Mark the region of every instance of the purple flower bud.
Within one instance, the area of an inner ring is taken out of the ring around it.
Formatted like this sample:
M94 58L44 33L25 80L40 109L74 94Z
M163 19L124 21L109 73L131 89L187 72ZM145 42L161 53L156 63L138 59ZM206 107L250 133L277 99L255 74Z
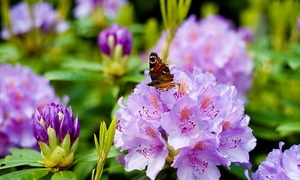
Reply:
M79 137L80 131L80 125L78 120L78 116L77 118L76 116L75 121L73 124L73 128L71 134L71 144L73 144L75 140Z
M47 131L45 127L46 126L43 126L39 120L35 118L34 117L32 121L33 131L34 135L38 142L39 141L40 141L46 144L48 144L48 136ZM39 117L41 116L36 115L40 113L37 112L36 113L35 117Z
M118 24L115 24L111 26L99 33L98 40L98 45L101 51L105 54L109 56L110 56L114 49L116 45L121 45L123 49L123 55L129 55L131 51L132 41L132 36L130 32L129 32L127 28L122 27Z
M71 134L72 131L74 126L74 122L75 122L73 117L72 116L72 112L71 114L67 108L64 113L64 115L60 123L59 136L60 140L63 141L63 140L67 134L68 134L72 135Z
M69 134L72 136L73 143L79 136L79 129L78 118L74 119L71 108L66 108L59 104L52 103L50 104L45 105L41 111L36 111L36 112L33 117L33 128L34 134L38 141L43 141L46 145L48 142L48 138L52 138L47 135L46 136L48 137L45 137L45 133L47 133L47 128L53 128L60 140L61 141L63 141L66 135ZM75 133L71 134L73 133L71 132L77 132Z
M44 106L42 110L36 112L33 116L32 123L33 121L33 131L36 138L39 142L40 147L43 160L46 167L64 168L68 166L73 163L74 157L74 153L77 148L79 140L79 128L80 128L77 116L74 120L71 107L67 108L59 104L52 103Z

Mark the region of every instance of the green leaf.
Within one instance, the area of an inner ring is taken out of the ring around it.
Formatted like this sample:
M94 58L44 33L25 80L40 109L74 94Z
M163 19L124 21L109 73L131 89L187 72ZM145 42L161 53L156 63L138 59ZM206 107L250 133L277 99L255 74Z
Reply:
M76 175L74 173L70 171L60 171L58 172L53 174L53 177L52 175L51 180L74 180L76 179Z
M9 44L2 44L0 47L0 63L12 61L20 59L21 55L22 55L21 53L15 45Z
M110 149L109 153L107 157L107 158L111 158L124 155L124 151L122 154L122 151L121 153L119 149L114 146L111 146Z
M86 80L99 80L103 79L103 74L101 73L96 73L87 71L65 70L58 70L56 71L50 71L45 73L46 78L50 80L64 80L69 81Z
M282 124L278 126L276 130L279 131L280 135L285 137L286 136L296 133L300 133L300 122L296 121L292 122L283 122Z
M98 155L96 151L97 150L92 150L94 151L91 151L84 155L80 156L81 157L77 159L76 162L76 163L82 161L97 161L98 157Z
M230 168L230 172L236 176L239 178L237 179L246 179L244 174L244 170L246 170L246 169L245 167L240 165L241 166L234 165L236 164L231 164Z
M273 129L269 129L261 126L256 126L252 125L251 128L253 129L253 133L255 137L268 140L276 141L282 139L278 132L274 131Z
M34 150L28 149L18 149L12 148L14 149L10 149L12 155L7 156L3 159L0 160L0 170L3 169L19 166L26 165L38 167L43 167L44 165L40 163L37 163L42 161L42 158L40 153Z
M63 62L61 66L65 68L81 70L99 71L102 71L103 69L103 68L102 64L94 62L92 62L81 60L69 58L67 58L68 60L64 62Z
M127 75L123 77L122 76L122 81L127 82L139 83L144 80L145 80L145 76L141 74L130 74L128 75Z
M33 169L28 169L17 171L2 175L0 178L0 180L26 180L39 179L45 176L49 173L51 169L47 168L31 168Z

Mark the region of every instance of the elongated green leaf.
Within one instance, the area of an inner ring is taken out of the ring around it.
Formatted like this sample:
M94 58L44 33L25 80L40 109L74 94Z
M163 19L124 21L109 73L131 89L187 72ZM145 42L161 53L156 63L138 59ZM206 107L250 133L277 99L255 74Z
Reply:
M103 74L101 73L96 73L87 71L73 70L59 70L55 71L50 71L46 73L45 74L46 78L50 80L64 80L68 81L85 80L100 80L103 78Z
M165 28L168 28L169 24L169 20L168 22L169 19L167 19L166 5L165 0L160 0L160 4L162 16L163 21Z
M144 80L145 80L145 76L141 74L134 74L130 75L127 75L122 78L122 81L127 82L139 83Z
M253 129L253 133L255 137L263 139L272 140L272 141L275 140L280 140L282 137L279 135L280 134L272 129L268 129L260 126L253 126L252 124L251 128Z
M51 180L74 180L76 179L76 175L74 173L70 171L60 171L58 172L53 174L53 177L52 175Z
M39 179L47 175L50 171L50 169L48 168L31 168L33 169L29 169L17 171L2 175L0 178L0 180L28 180Z
M11 151L12 155L8 156L7 156L3 159L0 160L0 170L3 169L14 167L18 166L27 165L38 167L43 167L44 165L40 163L37 162L42 161L42 158L40 153L34 150L28 149L11 149Z
M276 130L279 131L279 132L281 136L286 136L290 135L294 133L300 133L300 123L299 121L295 121L293 122L285 122L278 126Z
M69 59L67 61L63 62L61 66L65 68L76 69L86 70L97 71L102 71L103 69L103 68L102 64L94 62L85 61L76 59L77 60Z

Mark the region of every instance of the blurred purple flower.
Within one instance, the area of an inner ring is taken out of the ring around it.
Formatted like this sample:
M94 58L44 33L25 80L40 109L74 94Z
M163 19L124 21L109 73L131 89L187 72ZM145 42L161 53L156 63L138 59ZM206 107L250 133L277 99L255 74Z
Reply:
M12 27L12 33L16 35L17 34L23 34L28 32L34 28L40 29L42 31L46 33L50 31L54 30L58 33L61 33L67 30L69 26L67 22L59 18L59 14L53 8L49 3L43 2L37 3L32 6L33 10L33 19L31 18L30 11L28 4L24 2L21 2L11 8L10 12ZM7 28L6 26L2 31L1 33L1 37L5 39L7 39L10 37L10 33Z
M96 9L101 7L103 10L105 15L110 19L115 18L121 7L123 7L126 3L127 5L127 0L76 0L77 7L76 5L74 12L75 17L82 18L83 18L91 14Z
M251 57L247 54L246 43L232 28L232 23L224 18L215 15L211 15L198 22L195 16L191 16L185 21L182 24L178 29L173 40L172 40L168 54L168 60L172 63L184 68L192 72L194 67L198 67L204 72L209 72L213 73L219 83L237 86L236 87L238 91L238 96L246 101L244 93L250 89L252 81L252 76L253 62ZM163 33L157 44L152 50L161 54L164 45L166 34Z
M245 27L242 27L237 29L237 33L241 38L242 39L246 42L249 43L251 43L254 37L253 31L249 28Z
M74 118L72 114L72 110L71 107L67 108L59 104L52 103L46 105L40 110L36 110L32 118L33 133L35 137L39 143L41 150L42 156L46 167L67 167L73 162L74 158L74 153L77 148L80 130L79 122L78 117Z
M37 142L34 137L30 120L36 108L41 109L46 103L55 102L59 102L58 98L55 94L54 90L46 79L33 73L29 68L18 65L14 67L8 64L2 64L0 67L0 74L1 78L0 83L0 131L1 147L0 156L8 155L8 148L14 147L37 148Z
M261 162L259 166L257 171L254 173L252 173L252 178L253 180L274 179L290 179L288 180L296 179L300 179L300 159L299 155L300 151L300 146L298 145L294 145L289 149L288 149L283 152L282 153L282 148L284 144L285 143L281 142L279 144L279 149L273 149L273 151L269 153L265 161Z
M228 167L233 162L244 164L249 164L249 152L256 146L256 140L252 134L252 130L248 127L249 121L249 117L244 114L244 109L243 102L236 97L236 89L232 86L217 84L213 75L209 73L203 73L196 67L192 73L173 66L169 68L174 75L174 82L181 84L167 91L160 91L154 87L146 85L151 81L148 71L145 72L146 76L146 80L137 85L133 92L128 98L125 105L121 97L119 101L120 108L116 113L118 123L114 142L116 147L121 147L121 151L128 150L129 153L125 156L125 170L143 169L147 166L146 176L154 179L163 166L162 166L168 154L170 159L174 159L172 166L177 169L177 173L178 179L217 179L221 176L217 166L222 165ZM154 161L159 164L154 165Z
M118 24L115 24L111 26L99 33L98 40L98 45L101 51L105 54L109 56L113 53L116 46L118 45L122 47L122 55L129 55L131 51L132 43L132 36L128 29L124 27L122 27Z

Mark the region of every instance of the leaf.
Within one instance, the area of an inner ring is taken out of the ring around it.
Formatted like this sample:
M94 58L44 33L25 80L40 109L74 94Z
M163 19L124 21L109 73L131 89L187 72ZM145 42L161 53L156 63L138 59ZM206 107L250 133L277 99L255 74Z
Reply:
M230 166L230 173L231 173L238 177L238 179L245 179L244 170L246 170L246 167L245 167L241 165L236 165L232 163Z
M15 45L9 44L2 44L0 47L0 63L8 62L10 61L17 60L21 57L21 53Z
M75 161L77 162L75 163L82 161L97 161L98 157L96 150L94 150L87 153L88 154L83 155Z
M268 140L276 140L276 141L281 139L281 137L278 132L274 131L273 129L269 129L261 126L256 126L252 125L251 128L253 129L253 133L255 137Z
M51 180L70 180L74 179L74 180L76 179L76 175L72 172L70 171L60 171L58 172L53 174L53 177L52 175Z
M42 161L42 158L40 153L34 150L30 149L20 149L12 148L10 150L12 154L12 155L7 156L3 159L0 160L0 170L3 169L19 166L26 165L38 167L43 167L44 165L40 163L37 162Z
M124 155L124 151L122 154L122 151L121 153L119 149L114 146L111 146L110 149L109 153L107 157L107 158L111 158Z
M49 173L51 169L47 168L31 168L33 169L28 169L17 171L2 175L0 178L0 180L26 180L39 179L45 176Z
M86 61L82 60L67 58L68 59L64 62L63 62L61 66L65 68L76 69L86 70L97 71L101 71L103 70L103 66L99 63Z
M122 78L122 81L127 82L139 83L144 80L145 80L145 76L141 74L134 74L130 75L127 75Z
M292 122L285 122L278 126L276 130L279 131L280 135L284 137L290 135L294 133L300 133L300 122L296 121Z
M103 74L101 73L96 73L87 71L83 71L77 70L79 71L73 70L59 70L55 71L50 71L45 73L46 78L50 80L64 80L69 81L86 80L100 80L103 78Z

